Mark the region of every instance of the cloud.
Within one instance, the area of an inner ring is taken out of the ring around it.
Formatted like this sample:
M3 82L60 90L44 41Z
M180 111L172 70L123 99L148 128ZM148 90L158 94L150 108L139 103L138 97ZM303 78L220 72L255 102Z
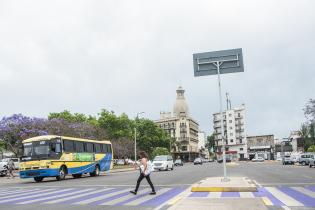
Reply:
M212 127L212 113L219 111L217 81L215 77L193 78L192 53L242 47L244 53L245 73L222 75L223 93L229 92L234 106L238 106L245 102L247 109L247 131L250 135L267 134L274 134L279 137L286 137L291 130L296 130L304 120L302 109L308 98L314 98L314 88L315 80L312 68L315 26L315 20L312 8L315 6L312 1L264 1L260 3L249 1L164 1L155 2L141 1L38 1L0 2L0 72L1 116L16 113L22 113L34 116L45 116L50 112L60 111L64 109L91 114L95 114L104 108L135 117L137 112L145 111L148 118L157 119L161 110L172 110L176 95L175 90L180 84L184 87L192 115L199 123L201 129L211 133Z

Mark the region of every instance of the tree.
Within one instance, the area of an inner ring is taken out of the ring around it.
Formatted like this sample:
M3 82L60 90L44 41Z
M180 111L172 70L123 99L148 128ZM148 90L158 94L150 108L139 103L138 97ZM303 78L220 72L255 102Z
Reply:
M207 136L206 149L207 147L209 151L212 150L210 149L215 147L214 134L210 135L212 136Z
M151 154L151 158L154 158L155 156L162 155L168 155L170 154L167 148L159 147L155 147L157 148L154 148Z
M311 145L308 149L307 152L315 152L315 145Z
M158 126L153 121L146 119L137 119L135 122L135 126L137 126L137 147L141 150L145 151L149 154L151 154L154 149L154 148L158 147L169 148L170 146L171 141L171 137L162 129Z
M303 123L300 130L300 133L303 139L304 143L304 148L306 152L311 145L315 145L315 101L314 99L310 99L303 110L304 110L304 113L307 120L307 122Z
M304 113L307 119L312 122L314 123L315 119L315 99L309 99L309 100L304 109L303 108L304 112Z
M12 152L13 153L17 156L19 156L19 149L21 145L22 140L32 137L40 135L44 135L48 134L48 133L45 127L46 123L46 120L41 118L32 118L24 116L21 114L15 114L9 117L3 117L0 122L0 139L2 139L4 143L4 149L5 149Z

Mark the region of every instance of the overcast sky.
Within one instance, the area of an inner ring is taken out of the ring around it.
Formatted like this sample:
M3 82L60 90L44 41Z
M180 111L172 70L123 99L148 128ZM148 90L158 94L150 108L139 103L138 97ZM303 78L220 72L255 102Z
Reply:
M152 119L159 119L159 111L172 111L176 96L176 89L180 84L185 90L191 114L200 124L200 129L208 133L212 132L212 113L219 111L217 79L215 76L194 78L193 74L192 53L237 48L243 48L245 73L227 74L222 76L222 93L229 92L234 107L246 103L246 128L248 135L273 134L277 137L287 137L292 130L297 130L305 119L302 109L309 98L315 98L315 12L315 1L295 0L245 1L182 1L146 1L117 1L63 1L0 1L0 117L21 113L29 116L46 117L49 112L59 112L65 109L75 112L96 115L103 108L114 111L119 114L124 112L133 118L137 112L146 112L143 116Z

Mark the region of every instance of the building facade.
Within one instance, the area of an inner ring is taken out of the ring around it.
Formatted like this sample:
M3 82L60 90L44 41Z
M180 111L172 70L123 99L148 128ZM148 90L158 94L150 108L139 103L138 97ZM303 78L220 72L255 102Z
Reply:
M247 142L245 132L245 104L238 108L227 110L223 113L223 118L224 130L222 134L221 127L221 114L217 113L213 114L214 131L216 152L217 158L221 158L222 153L223 143L222 136L224 137L225 143L226 154L232 159L242 160L246 160L248 158L247 147Z
M163 129L174 139L174 143L171 148L171 152L175 158L180 158L185 161L193 161L197 157L199 157L198 138L199 124L190 116L188 106L184 95L185 91L181 86L176 91L177 95L176 100L174 105L173 116L171 112L160 112L160 119L155 121L159 126Z
M263 135L259 136L247 136L248 155L250 160L256 157L261 157L267 160L273 160L274 158L274 152L275 148L274 135Z
M204 131L199 131L198 134L198 148L200 155L202 158L209 159L209 155L210 156L208 148L206 148L206 143L207 139L206 134Z

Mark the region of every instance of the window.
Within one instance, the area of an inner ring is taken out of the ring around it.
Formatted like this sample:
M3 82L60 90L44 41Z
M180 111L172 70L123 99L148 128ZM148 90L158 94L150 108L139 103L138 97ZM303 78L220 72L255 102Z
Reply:
M233 139L231 139L230 142L233 143Z
M233 127L229 127L231 131L233 128Z
M187 146L182 146L182 151L187 151Z
M232 123L232 120L229 120L229 123Z
M242 143L242 139L240 139L239 142Z
M74 152L75 151L74 148L74 142L70 140L65 140L63 141L64 145L64 151L67 152Z
M232 114L229 114L229 117L232 117Z
M240 151L243 151L243 148L240 148Z
M86 143L85 150L85 152L92 153L94 152L93 148L93 144L91 143Z
M74 142L75 146L76 152L80 153L84 152L84 143L79 141L76 141Z
M95 153L101 153L101 145L97 143L95 145L94 143Z
M230 136L233 136L233 133L230 133Z
M241 117L240 113L238 113L238 117Z

